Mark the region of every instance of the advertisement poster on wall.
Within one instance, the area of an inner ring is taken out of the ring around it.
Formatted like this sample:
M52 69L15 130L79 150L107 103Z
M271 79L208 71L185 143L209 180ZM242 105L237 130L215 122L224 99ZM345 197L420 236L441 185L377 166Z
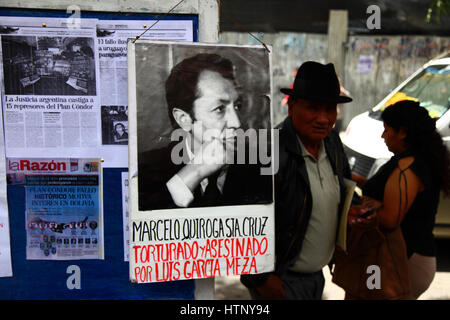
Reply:
M129 187L130 241L130 278L133 283L153 282L266 272L274 269L274 237L273 176L274 169L271 165L272 146L271 119L271 54L263 47L180 43L140 40L128 46L129 88L137 88L129 91L130 151L130 173Z

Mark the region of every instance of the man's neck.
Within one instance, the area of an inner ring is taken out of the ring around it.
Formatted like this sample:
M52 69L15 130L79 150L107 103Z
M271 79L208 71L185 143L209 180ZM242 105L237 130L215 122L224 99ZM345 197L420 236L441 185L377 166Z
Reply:
M319 150L322 142L321 140L317 141L313 141L305 139L300 136L299 137L299 138L303 145L306 150L317 160L319 156Z
M185 141L187 153L189 160L192 160L194 157L195 151L194 149L192 136L191 134L187 134L184 139L185 139Z

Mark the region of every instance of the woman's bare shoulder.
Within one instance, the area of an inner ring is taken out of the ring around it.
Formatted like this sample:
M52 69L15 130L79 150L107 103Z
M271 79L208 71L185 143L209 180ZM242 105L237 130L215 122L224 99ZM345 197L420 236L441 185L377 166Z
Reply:
M399 159L398 164L398 168L403 171L410 167L413 163L415 159L413 156L410 156L406 157Z

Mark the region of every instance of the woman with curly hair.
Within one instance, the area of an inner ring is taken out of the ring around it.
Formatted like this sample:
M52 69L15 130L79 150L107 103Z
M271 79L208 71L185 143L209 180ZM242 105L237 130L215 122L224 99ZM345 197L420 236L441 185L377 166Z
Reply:
M419 102L409 101L400 101L386 108L381 116L385 129L382 136L388 148L394 155L387 163L380 168L376 174L363 185L362 189L364 197L363 206L378 208L375 212L381 229L390 230L400 226L406 246L407 261L410 281L410 294L405 298L416 299L430 286L436 271L436 253L433 232L441 189L447 197L450 191L450 170L449 153L436 129L435 120L430 117L426 109L420 106Z

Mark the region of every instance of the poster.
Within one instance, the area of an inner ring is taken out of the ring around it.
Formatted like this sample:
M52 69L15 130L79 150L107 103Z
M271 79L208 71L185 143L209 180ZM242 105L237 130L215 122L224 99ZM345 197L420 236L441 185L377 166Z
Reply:
M26 246L26 257L30 260L66 260L89 259L103 259L103 221L101 175L101 163L100 159L54 158L7 158L6 165L8 183L12 185L23 186L25 190L25 225L27 241Z
M273 173L275 168L271 167L272 142L271 123L271 86L270 53L260 46L244 46L193 44L141 40L128 46L129 88L137 88L129 91L130 151L129 209L130 217L130 279L134 282L153 282L266 272L274 269L274 238Z
M358 67L357 72L360 73L369 73L372 71L373 65L374 56L372 55L360 55L358 61Z

